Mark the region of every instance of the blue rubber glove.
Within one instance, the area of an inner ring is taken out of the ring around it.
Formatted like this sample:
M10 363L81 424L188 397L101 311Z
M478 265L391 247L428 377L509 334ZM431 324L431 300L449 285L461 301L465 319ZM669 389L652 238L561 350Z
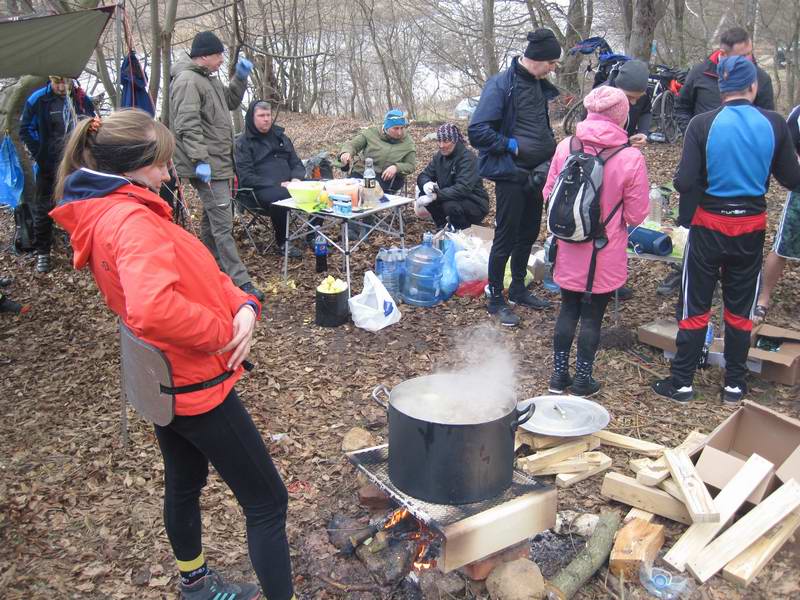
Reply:
M211 179L211 168L209 164L205 163L199 163L196 167L195 171L196 177L205 183L209 183Z
M247 79L253 69L253 63L244 57L242 55L238 60L236 66L235 73L237 77L244 80Z
M508 151L515 155L517 155L519 149L517 140L514 138L509 138L508 140L507 147Z

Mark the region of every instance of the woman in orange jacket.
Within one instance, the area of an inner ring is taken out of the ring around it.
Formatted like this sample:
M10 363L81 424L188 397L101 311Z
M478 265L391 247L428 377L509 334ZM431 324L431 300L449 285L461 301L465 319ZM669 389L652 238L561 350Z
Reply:
M294 595L285 526L288 495L258 430L233 389L252 344L252 335L261 307L257 299L244 293L219 269L212 255L199 240L171 221L171 208L157 195L161 183L170 179L166 169L175 145L170 131L141 110L122 110L104 118L81 121L69 139L59 171L56 195L60 200L51 215L70 235L76 269L88 266L108 306L138 339L161 351L171 367L175 398L175 416L168 425L154 425L165 468L164 523L181 574L181 599L206 600L223 597L247 600L261 597L257 585L228 583L206 565L201 542L200 492L205 485L210 462L233 491L245 514L250 557L261 585L270 600L290 600Z

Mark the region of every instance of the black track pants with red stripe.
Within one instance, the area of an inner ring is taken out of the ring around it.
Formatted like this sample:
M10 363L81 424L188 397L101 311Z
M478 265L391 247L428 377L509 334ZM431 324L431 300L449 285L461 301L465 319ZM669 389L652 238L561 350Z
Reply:
M752 326L751 315L760 278L765 231L760 229L734 235L723 234L724 227L709 228L692 224L684 254L681 291L677 309L679 328L677 339L677 354L672 363L671 372L675 387L691 386L701 354L709 321L713 295L717 281L721 279L724 308L725 333L724 350L726 366L725 385L735 386L743 383L747 371L746 364Z

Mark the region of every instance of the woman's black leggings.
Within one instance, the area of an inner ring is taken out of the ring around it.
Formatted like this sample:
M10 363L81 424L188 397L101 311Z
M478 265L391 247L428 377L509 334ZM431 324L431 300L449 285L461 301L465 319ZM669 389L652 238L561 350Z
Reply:
M195 416L177 416L167 427L155 426L155 431L164 461L165 472L164 519L167 534L176 557L180 561L194 561L202 552L199 494L206 483L209 461L234 493L245 514L250 558L264 592L270 600L289 600L293 595L292 575L285 527L288 498L287 491L270 457L261 435L235 392L231 390L223 403L206 413Z
M554 352L569 352L571 347L579 319L581 323L581 329L578 337L577 348L577 359L592 363L600 341L600 331L604 313L612 293L592 294L590 303L582 303L584 293L561 289L561 305L554 332Z

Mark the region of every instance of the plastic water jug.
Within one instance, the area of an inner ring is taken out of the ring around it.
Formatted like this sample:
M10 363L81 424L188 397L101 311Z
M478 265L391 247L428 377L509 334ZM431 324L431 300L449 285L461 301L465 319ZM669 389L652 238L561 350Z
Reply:
M405 261L405 274L402 292L402 300L408 304L425 307L434 305L441 301L440 286L443 264L443 253L437 249L433 247L433 234L428 232L423 235L423 242L409 251Z
M397 303L400 298L400 256L394 247L384 252L385 256L383 260L382 272L379 276L387 291Z

